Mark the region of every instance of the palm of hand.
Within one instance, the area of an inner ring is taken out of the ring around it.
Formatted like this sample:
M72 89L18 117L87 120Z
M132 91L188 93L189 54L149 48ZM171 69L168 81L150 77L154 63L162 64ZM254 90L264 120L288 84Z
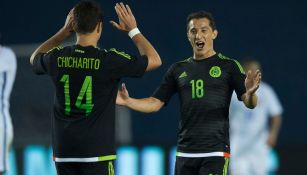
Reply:
M120 18L119 20L119 24L120 28L122 31L126 31L126 32L130 31L130 29Z
M245 80L245 85L246 91L250 93L251 94L255 93L256 91L259 87L261 79L261 74L259 70L257 70L257 71L253 73L250 71L248 71L247 76Z

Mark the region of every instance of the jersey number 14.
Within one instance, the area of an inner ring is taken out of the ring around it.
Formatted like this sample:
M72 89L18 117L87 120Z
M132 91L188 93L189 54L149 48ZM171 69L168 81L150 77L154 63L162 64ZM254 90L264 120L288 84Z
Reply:
M93 108L94 104L92 104L92 76L86 76L80 91L76 101L75 104L76 107L85 111L86 116L88 116L91 112ZM65 74L64 74L61 79L60 82L64 83L64 87L65 105L65 114L70 116L71 108L69 84L69 75ZM85 104L83 103L82 102L82 101L85 95Z

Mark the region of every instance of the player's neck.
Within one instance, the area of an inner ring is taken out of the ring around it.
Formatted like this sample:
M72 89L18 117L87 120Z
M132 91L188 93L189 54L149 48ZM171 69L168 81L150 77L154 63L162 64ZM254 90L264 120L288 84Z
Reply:
M95 36L91 36L90 34L86 35L77 35L77 39L76 44L83 46L92 46L96 47L97 45L98 40L97 40Z
M211 57L217 53L212 49L208 50L207 52L200 54L198 54L194 52L193 59L198 60L206 59L210 57Z

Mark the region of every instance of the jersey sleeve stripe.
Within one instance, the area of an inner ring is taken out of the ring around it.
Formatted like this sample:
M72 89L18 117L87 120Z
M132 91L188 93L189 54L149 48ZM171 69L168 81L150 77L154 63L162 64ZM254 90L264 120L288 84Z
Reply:
M131 60L131 56L128 54L127 54L124 52L119 51L114 48L112 48L108 51L115 52L117 54L122 56L130 60Z
M219 52L218 57L221 59L234 61L238 67L241 73L244 74L245 74L245 72L243 68L240 63L236 60L235 59L231 59L227 57L220 53Z

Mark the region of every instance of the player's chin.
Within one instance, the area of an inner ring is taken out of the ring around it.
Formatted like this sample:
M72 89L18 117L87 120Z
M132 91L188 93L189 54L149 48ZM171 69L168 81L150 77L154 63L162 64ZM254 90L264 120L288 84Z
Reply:
M204 48L199 48L197 46L194 50L197 55L204 55L206 52Z

